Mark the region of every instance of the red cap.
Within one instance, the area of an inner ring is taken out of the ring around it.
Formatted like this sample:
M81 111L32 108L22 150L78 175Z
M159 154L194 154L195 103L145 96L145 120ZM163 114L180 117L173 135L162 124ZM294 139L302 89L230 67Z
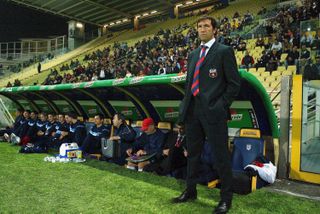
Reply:
M147 118L143 120L141 129L142 131L146 131L147 130L149 126L154 124L154 120L151 118Z

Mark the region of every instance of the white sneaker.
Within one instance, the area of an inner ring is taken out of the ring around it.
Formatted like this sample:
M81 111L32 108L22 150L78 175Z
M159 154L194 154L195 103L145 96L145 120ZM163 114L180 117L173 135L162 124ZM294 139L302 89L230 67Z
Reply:
M5 140L8 142L10 142L10 137L6 132L4 135Z

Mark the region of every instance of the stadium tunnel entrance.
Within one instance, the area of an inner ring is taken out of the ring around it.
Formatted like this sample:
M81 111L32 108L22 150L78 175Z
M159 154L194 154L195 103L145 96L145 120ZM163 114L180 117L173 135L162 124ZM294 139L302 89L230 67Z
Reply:
M106 118L111 118L115 112L121 112L133 123L147 117L152 117L156 122L163 121L173 123L178 119L179 105L184 95L185 75L179 76L173 74L171 75L138 77L99 81L70 84L35 86L24 86L9 88L0 88L0 95L4 96L12 101L12 105L8 106L9 111L13 114L17 108L47 112L62 113L73 111L77 113L79 117L85 121L89 121L95 114L100 113L104 114ZM261 83L251 74L244 70L240 70L241 80L241 89L237 98L230 107L231 119L228 123L230 139L237 135L240 128L255 128L260 129L263 137L266 141L266 154L276 165L278 161L279 145L278 146L279 130L276 115L268 94Z

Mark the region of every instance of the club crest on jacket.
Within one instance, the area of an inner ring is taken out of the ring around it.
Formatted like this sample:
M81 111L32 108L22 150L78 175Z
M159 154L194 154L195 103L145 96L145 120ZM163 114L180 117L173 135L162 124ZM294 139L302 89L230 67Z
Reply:
M215 78L219 75L218 74L216 69L210 69L209 72L209 77L214 78Z

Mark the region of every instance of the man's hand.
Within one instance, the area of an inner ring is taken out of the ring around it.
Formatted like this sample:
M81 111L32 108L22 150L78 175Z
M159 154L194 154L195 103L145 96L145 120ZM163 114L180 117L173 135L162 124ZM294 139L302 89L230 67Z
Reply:
M120 136L113 136L108 139L110 140L120 140L121 139Z
M164 149L163 151L163 155L168 156L169 154L169 149Z
M138 156L146 155L146 152L144 150L140 150L135 154Z
M186 158L188 155L188 154L187 150L184 149L183 153Z
M45 134L43 133L45 132L39 131L37 132L37 136L41 136Z
M130 148L126 150L127 155L130 157L132 156L132 148Z

